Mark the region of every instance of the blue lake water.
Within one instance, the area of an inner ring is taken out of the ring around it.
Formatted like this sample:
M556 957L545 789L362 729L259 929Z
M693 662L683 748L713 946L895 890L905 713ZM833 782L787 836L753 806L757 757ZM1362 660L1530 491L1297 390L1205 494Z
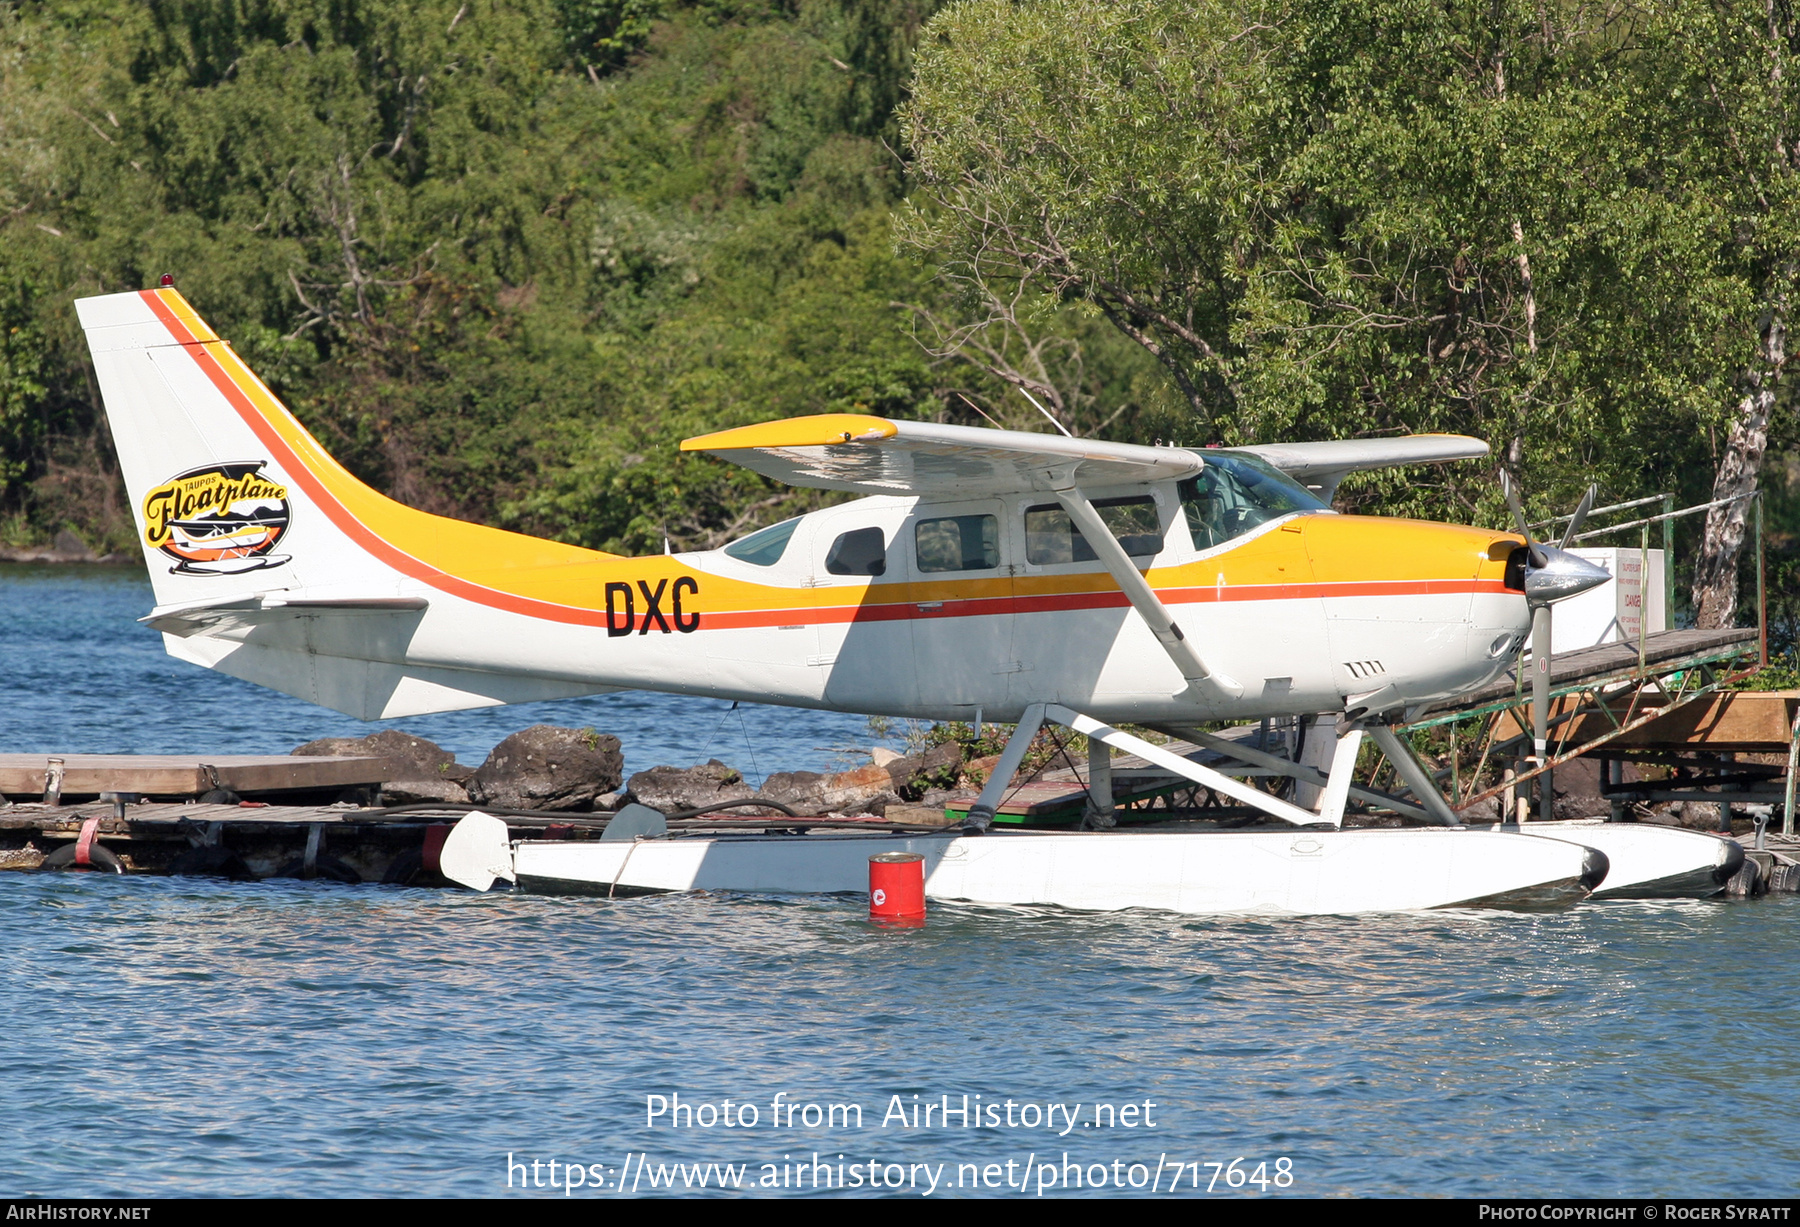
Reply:
M937 908L922 931L872 929L859 899L699 894L614 902L326 884L0 873L9 1105L0 1118L0 1195L510 1195L555 1196L661 1192L736 1171L744 1194L888 1193L903 1196L1141 1196L1179 1180L1180 1196L1306 1195L1787 1197L1800 1182L1787 1137L1799 1083L1792 968L1800 964L1800 901L1588 904L1556 914L1460 913L1276 921ZM0 568L0 628L7 682L0 749L266 752L369 726L168 659L135 619L149 608L148 586L130 573ZM622 737L631 769L713 753L740 763L747 736L762 769L830 766L832 748L869 742L859 718L747 708L733 743L719 727L725 704L621 695L400 722L476 761L503 735L533 722L592 725ZM913 1115L969 1098L973 1122ZM695 1117L646 1116L678 1095Z
M705 700L636 691L366 723L166 656L161 636L136 622L154 603L144 574L128 568L0 565L0 661L4 662L6 710L0 712L0 744L6 752L181 753L285 754L305 741L328 736L361 736L393 725L436 742L476 767L501 738L535 723L589 728L621 736L627 773L666 763L684 766L719 757L754 778L780 770L839 770L869 761L843 752L874 744L865 717Z

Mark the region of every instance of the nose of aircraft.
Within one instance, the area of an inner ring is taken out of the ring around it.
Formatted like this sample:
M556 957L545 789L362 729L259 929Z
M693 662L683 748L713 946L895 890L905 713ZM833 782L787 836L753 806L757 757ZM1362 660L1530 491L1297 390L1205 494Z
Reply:
M1526 566L1524 585L1529 603L1535 606L1552 604L1587 591L1613 578L1606 570L1569 552L1541 545L1537 549L1545 560L1542 566Z

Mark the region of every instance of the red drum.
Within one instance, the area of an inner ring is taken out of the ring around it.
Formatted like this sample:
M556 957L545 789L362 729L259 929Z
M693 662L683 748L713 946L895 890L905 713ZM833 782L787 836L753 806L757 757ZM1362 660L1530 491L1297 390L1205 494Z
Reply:
M870 914L872 919L888 921L895 920L923 921L926 914L924 887L923 855L915 853L891 852L874 855L869 858Z

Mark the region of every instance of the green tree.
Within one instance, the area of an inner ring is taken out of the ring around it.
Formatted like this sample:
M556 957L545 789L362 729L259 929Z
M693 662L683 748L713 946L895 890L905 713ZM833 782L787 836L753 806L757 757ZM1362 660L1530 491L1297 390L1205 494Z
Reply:
M1653 484L1734 492L1753 482L1779 383L1794 238L1787 197L1791 80L1783 11L1727 5L1559 5L1411 0L1214 0L1210 3L974 0L947 10L929 27L905 127L921 188L906 219L905 239L935 255L969 302L1007 301L1025 284L1049 299L1086 301L1162 363L1209 437L1229 442L1456 429L1489 439L1546 511L1566 505L1591 478L1622 494ZM1468 469L1432 483L1387 473L1346 488L1352 502L1378 495L1385 509L1502 520L1494 483ZM1695 596L1703 621L1728 621L1738 543L1725 512L1704 539Z
M914 95L901 112L917 190L903 218L903 241L932 254L977 317L1007 328L1000 305L1020 301L1022 285L1054 301L1083 300L1157 360L1214 440L1235 434L1239 349L1231 336L1267 191L1267 167L1280 141L1264 91L1265 68L1256 33L1225 5L1143 1L1055 0L1023 5L975 0L945 9L930 23L917 55Z
M654 21L661 15L664 6L657 0L553 0L569 53L586 68L609 69L617 67L643 48L650 35Z
M165 271L358 475L408 502L435 511L624 550L704 543L806 499L714 462L673 453L682 434L819 406L863 404L896 413L935 412L930 369L893 300L930 301L918 263L894 258L884 223L899 190L898 162L885 147L914 36L933 0L578 4L550 0L51 0L0 7L0 280L33 284L17 346L42 358L30 381L47 389L6 403L31 429L0 436L0 509L19 532L48 536L70 518L93 540L131 541L71 299L152 284Z
M1766 111L1769 48L1743 45L1767 14L1723 5L1426 5L1404 0L1386 5L1305 4L1290 27L1306 77L1327 80L1309 109L1313 134L1283 175L1303 205L1286 216L1242 325L1255 353L1259 399L1283 426L1323 407L1354 405L1367 427L1468 428L1501 445L1503 461L1547 496L1541 509L1568 505L1591 476L1621 494L1658 486L1720 497L1753 487L1781 366L1779 308L1788 293L1781 261L1797 242L1780 170L1743 164L1743 148L1781 148L1779 131L1734 132L1734 115ZM1693 601L1701 625L1730 624L1744 505L1716 511L1700 546Z
M22 279L0 280L0 497L29 474L30 460L41 450L45 435L44 402L51 359L46 341L33 313L33 287Z

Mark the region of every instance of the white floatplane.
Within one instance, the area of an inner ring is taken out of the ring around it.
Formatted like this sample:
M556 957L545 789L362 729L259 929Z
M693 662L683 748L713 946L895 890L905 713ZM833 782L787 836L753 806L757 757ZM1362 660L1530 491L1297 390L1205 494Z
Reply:
M935 836L644 834L629 841L493 844L491 826L472 823L456 842L501 877L570 890L862 890L870 853L909 847L927 856L929 896L977 901L1208 912L1337 913L1569 898L1601 884L1602 841L1466 828L1389 722L1491 680L1516 656L1539 605L1606 581L1607 573L1571 555L1486 529L1334 514L1328 504L1340 478L1355 470L1485 456L1480 440L1440 435L1197 451L839 414L768 422L684 442L778 480L867 496L765 528L718 550L628 558L429 515L380 496L342 468L172 287L78 301L157 600L148 618L173 655L367 720L631 688L897 716L1017 724L964 829ZM1096 820L1110 821L1109 744L1261 811L1287 828L1227 833L1003 832L987 828L1032 737L1047 720L1088 735ZM1321 714L1329 748L1314 766L1264 754L1248 764L1294 777L1303 806L1120 731L1117 724L1180 725ZM1359 747L1374 738L1413 790L1410 812L1443 830L1341 831Z

